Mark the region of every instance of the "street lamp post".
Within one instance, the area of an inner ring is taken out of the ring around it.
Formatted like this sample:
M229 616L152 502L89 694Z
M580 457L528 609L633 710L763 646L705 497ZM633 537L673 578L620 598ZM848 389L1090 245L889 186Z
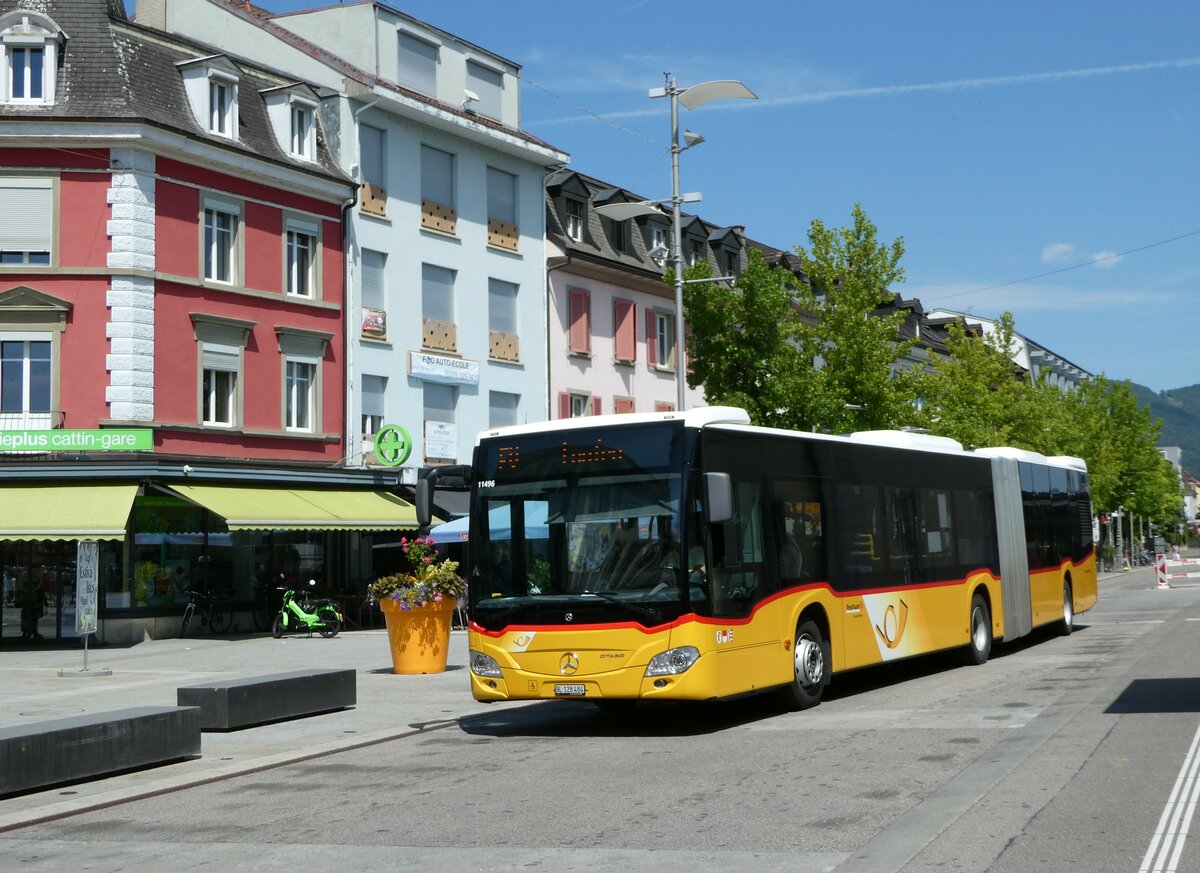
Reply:
M685 131L686 145L680 145L679 116L679 104L690 110L715 100L730 98L758 99L742 82L731 80L718 80L681 89L672 75L665 73L666 87L650 89L647 95L652 98L670 97L671 139L672 194L670 199L673 229L671 257L674 267L675 326L674 335L677 399L676 409L683 412L686 396L686 375L684 365L685 343L685 329L683 301L684 288L681 222L681 205L685 202L696 202L701 199L698 193L681 193L679 157L682 151L703 141L703 137ZM668 201L657 200L596 206L597 212L615 221L623 221L640 215L659 214L659 206Z

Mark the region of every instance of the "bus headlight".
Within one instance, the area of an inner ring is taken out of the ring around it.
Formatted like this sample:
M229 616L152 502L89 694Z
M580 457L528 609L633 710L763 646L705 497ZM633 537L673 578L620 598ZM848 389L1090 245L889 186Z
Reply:
M665 651L651 659L645 671L645 676L679 675L689 669L698 659L700 654L697 648L690 646L684 646Z
M469 654L470 670L476 675L484 677L501 678L502 674L498 663L491 657L479 651L471 650Z

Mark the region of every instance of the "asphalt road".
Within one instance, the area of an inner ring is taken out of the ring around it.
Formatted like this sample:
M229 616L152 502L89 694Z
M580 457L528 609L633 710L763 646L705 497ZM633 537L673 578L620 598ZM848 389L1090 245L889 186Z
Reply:
M1200 837L1180 838L1190 818L1189 752L1200 733L1200 585L1157 591L1148 568L1102 580L1100 606L1082 617L1070 638L1045 634L995 648L987 666L965 668L957 655L935 656L837 678L822 706L804 713L780 713L769 700L754 698L720 705L646 707L619 718L576 703L552 702L493 711L415 736L103 809L0 834L0 871L288 870L312 868L463 871L576 870L934 871L1130 870L1200 870Z

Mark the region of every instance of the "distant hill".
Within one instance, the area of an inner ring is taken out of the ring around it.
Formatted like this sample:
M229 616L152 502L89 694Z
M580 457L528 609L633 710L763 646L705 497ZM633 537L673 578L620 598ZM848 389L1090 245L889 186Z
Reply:
M1140 405L1149 404L1151 417L1163 420L1159 446L1179 446L1182 450L1182 464L1185 470L1194 477L1200 478L1200 384L1156 393L1147 387L1130 383Z

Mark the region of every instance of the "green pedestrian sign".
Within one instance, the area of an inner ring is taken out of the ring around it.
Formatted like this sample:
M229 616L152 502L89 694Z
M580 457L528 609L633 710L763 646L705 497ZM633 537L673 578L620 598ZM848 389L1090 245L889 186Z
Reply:
M412 449L412 441L408 432L402 427L395 425L383 425L375 435L373 447L376 460L384 466L394 467L402 465L410 456Z

